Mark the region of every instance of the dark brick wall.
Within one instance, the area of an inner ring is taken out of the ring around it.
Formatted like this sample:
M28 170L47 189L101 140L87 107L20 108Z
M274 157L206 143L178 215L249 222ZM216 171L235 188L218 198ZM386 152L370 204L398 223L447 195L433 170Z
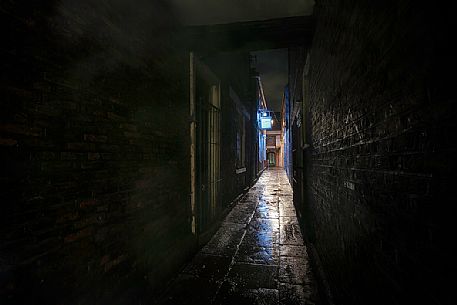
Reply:
M305 162L309 169L305 186L313 226L307 233L311 242L315 245L337 304L455 304L456 251L455 192L456 119L455 75L455 52L451 44L450 8L432 3L425 5L412 1L335 1L318 1L315 11L317 25L310 56L309 89L305 98L311 121L309 156Z
M151 291L161 286L173 271L180 266L192 248L193 243L188 222L188 121L187 74L188 58L169 46L177 46L173 33L176 29L166 7L156 1L137 1L134 6L127 1L45 1L37 5L25 2L4 1L1 5L1 42L0 55L1 75L0 148L1 160L0 185L0 304L102 304L133 303L144 287Z

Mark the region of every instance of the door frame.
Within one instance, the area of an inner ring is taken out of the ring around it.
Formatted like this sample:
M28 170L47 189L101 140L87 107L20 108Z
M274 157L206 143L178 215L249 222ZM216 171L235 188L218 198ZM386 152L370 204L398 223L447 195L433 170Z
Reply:
M219 206L221 175L220 169L221 155L221 82L213 72L191 52L190 55L190 64L191 68L190 79L190 109L191 117L190 140L191 192L191 229L193 234L197 236L204 232L211 224L215 220ZM205 94L201 93L206 90Z

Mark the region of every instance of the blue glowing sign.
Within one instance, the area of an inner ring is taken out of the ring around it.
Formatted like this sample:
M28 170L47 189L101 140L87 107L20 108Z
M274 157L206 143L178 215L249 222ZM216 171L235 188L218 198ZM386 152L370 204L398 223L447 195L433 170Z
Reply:
M268 117L261 117L260 124L261 125L260 128L263 129L271 129L271 125L272 125L271 121L272 121L270 116L266 116Z

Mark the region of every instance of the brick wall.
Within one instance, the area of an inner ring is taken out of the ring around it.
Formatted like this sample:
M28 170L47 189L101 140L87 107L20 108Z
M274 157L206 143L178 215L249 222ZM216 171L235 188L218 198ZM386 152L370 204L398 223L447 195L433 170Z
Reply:
M2 102L0 128L1 179L0 202L0 299L2 304L115 304L126 300L133 302L145 286L149 290L160 287L172 272L179 268L192 246L188 218L187 121L187 58L173 49L172 18L163 4L143 1L130 5L125 1L112 2L98 1L47 1L38 5L8 1L1 4L2 45L0 52Z
M317 26L310 55L309 90L305 98L311 122L310 136L311 152L305 163L309 170L305 185L309 210L312 215L312 229L308 232L310 240L315 245L337 304L453 304L456 266L454 257L455 253L456 230L453 181L455 177L455 157L456 103L453 79L455 60L451 46L450 10L444 6L430 3L426 6L412 1L388 1L381 4L370 1L318 1L315 11Z

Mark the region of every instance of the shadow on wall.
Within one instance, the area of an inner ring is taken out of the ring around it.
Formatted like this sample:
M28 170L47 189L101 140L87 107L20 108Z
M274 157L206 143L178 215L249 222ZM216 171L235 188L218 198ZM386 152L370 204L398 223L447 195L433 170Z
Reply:
M0 299L11 304L61 304L86 303L112 304L133 298L134 291L150 292L161 287L187 257L195 245L188 222L188 189L187 78L188 59L175 40L175 31L179 29L166 6L158 1L139 1L134 5L127 1L104 1L57 2L49 1L45 4L1 3L1 31L5 43L0 61L3 103L0 128L0 151L2 162L0 199L2 206L0 220Z
M374 3L366 1L333 1L318 3L316 9L317 27L310 55L309 89L306 93L309 106L312 135L312 149L306 156L307 171L305 184L312 224L311 235L337 304L452 304L456 301L453 293L455 266L455 212L451 181L455 181L455 128L456 98L453 89L450 64L455 62L450 45L450 11L440 5L431 7L409 1Z

